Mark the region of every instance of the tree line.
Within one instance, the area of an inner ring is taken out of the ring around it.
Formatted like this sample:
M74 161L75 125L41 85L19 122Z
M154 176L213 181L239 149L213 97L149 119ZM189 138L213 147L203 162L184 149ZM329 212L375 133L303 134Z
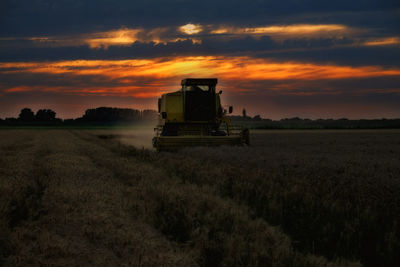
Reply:
M253 117L249 116L248 117L244 111L243 116L232 116L230 117L233 124L240 125L252 129L400 129L400 119L365 119L351 120L346 118L334 119L319 119L311 120L311 119L295 117L291 118L285 118L278 120L265 119L258 115Z
M81 117L74 119L61 119L56 117L56 112L50 109L40 109L35 113L29 108L25 108L21 110L17 118L12 118L0 119L0 125L9 126L48 126L55 126L59 125L74 126L97 125L133 124L150 122L156 124L158 116L157 111L148 109L144 110L131 109L127 108L100 107L93 109L87 109ZM314 120L296 117L277 120L266 119L258 115L252 117L247 115L245 108L240 116L230 116L233 124L243 126L252 129L400 129L400 119L370 119L350 120L345 118L337 119L318 119Z
M17 118L10 117L10 118L0 119L0 125L26 125L30 126L41 125L95 125L123 123L137 123L157 120L158 116L157 111L148 109L142 110L123 108L100 107L93 109L87 109L83 115L84 116L74 119L61 119L56 117L56 112L50 109L40 109L35 113L29 108L23 108L20 112Z

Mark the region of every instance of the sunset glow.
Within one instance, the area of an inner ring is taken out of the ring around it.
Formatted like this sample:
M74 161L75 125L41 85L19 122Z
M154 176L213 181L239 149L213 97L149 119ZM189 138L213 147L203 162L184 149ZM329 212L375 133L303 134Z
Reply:
M389 76L400 76L400 69L385 69L381 67L373 66L354 67L344 66L308 64L293 62L280 63L262 59L254 59L246 57L186 57L150 59L116 60L83 60L48 62L6 63L0 63L0 73L7 74L17 74L21 75L31 73L36 75L69 76L74 86L57 86L49 87L45 85L41 86L12 86L4 88L5 92L44 91L64 92L70 94L78 94L131 96L142 98L149 98L156 97L169 90L176 90L179 86L179 80L184 77L218 77L222 83L229 81L230 86L227 90L233 93L251 92L254 88L249 87L235 86L235 83L269 81L301 81L366 78ZM82 85L79 76L92 77L104 81L108 86L92 84ZM296 93L295 88L283 85L265 89ZM305 94L303 91L298 94ZM311 91L306 94L313 94Z
M167 60L163 58L157 59L148 59L142 60L138 59L128 60L78 60L74 61L15 63L0 63L0 71L4 73L28 72L35 73L40 73L59 74L68 73L76 75L99 75L116 79L134 77L150 77L160 79L164 78L179 77L194 75L205 77L212 76L216 76L227 79L268 80L284 80L288 79L305 80L332 79L357 78L375 77L380 76L400 75L400 69L386 69L376 66L368 66L358 67L327 65L306 64L295 62L280 63L262 59L254 59L246 57L185 57L171 58Z

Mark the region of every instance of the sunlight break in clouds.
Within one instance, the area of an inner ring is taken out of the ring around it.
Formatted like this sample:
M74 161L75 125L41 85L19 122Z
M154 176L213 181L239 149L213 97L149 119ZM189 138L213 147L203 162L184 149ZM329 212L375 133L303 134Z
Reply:
M196 34L200 33L202 30L202 26L200 25L191 24L187 24L180 27L179 28L180 31L184 33L189 35Z

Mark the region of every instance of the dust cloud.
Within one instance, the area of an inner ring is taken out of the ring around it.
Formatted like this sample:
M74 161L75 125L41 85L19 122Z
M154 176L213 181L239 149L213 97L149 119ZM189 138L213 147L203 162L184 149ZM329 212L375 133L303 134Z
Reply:
M145 149L152 149L152 139L154 136L154 127L150 127L146 128L142 128L129 130L118 130L116 134L118 140L123 144L133 146L136 148L140 149L144 148Z

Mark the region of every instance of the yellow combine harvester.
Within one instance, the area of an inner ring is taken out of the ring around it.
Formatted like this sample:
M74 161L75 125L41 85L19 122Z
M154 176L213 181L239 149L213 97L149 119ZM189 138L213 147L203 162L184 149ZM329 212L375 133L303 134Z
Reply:
M227 111L222 108L220 97L221 91L216 94L216 89L217 79L213 78L206 79L192 78L182 79L181 86L181 90L175 92L163 94L158 100L159 124L155 129L156 135L153 139L153 146L157 151L176 150L183 147L192 146L208 146L249 144L249 133L248 129L241 129L232 126L230 119L226 115ZM229 107L229 113L232 113L232 107Z

